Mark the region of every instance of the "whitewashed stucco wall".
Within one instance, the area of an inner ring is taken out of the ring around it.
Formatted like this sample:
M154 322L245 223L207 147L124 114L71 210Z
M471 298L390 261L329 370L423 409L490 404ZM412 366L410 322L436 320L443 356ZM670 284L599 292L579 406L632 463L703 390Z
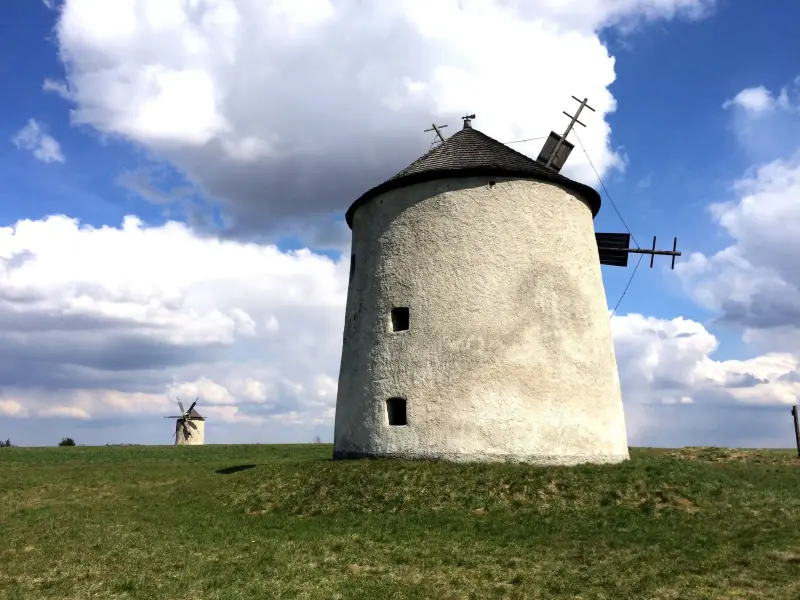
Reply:
M176 419L176 445L204 445L204 421L194 420L192 421L197 428L196 430L191 428L191 426L187 425L191 435L187 438L184 435L182 427L178 427L178 422Z
M616 364L591 212L584 202L563 189L548 183L500 178L478 177L421 183L385 193L361 206L354 214L352 248L354 263L348 295L334 434L334 456L388 456L469 461L513 460L549 464L622 461L628 458L627 439ZM408 425L389 426L385 400L395 396L407 399ZM393 306L410 307L410 330L392 333L390 313Z

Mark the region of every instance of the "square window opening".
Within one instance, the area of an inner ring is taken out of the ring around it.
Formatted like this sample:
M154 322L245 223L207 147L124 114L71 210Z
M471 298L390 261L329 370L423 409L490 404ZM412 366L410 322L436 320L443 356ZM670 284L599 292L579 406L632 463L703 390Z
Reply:
M391 310L392 331L396 332L401 331L405 331L409 329L410 321L410 312L408 307L396 307Z
M394 397L387 400L387 406L389 425L392 426L403 426L407 425L407 404L405 399L397 397Z

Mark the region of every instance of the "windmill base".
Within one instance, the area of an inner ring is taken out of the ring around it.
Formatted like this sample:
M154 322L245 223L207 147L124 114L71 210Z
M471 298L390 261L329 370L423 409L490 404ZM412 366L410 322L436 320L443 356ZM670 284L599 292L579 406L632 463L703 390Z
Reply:
M193 422L197 429L191 430L191 435L187 437L184 434L180 425L176 425L175 445L204 445L204 421L194 420Z
M565 455L543 455L539 454L531 455L510 455L490 453L424 453L418 452L396 453L374 453L359 451L334 451L333 460L362 459L387 459L440 461L460 463L517 463L547 466L573 466L583 464L617 464L629 460L629 454Z

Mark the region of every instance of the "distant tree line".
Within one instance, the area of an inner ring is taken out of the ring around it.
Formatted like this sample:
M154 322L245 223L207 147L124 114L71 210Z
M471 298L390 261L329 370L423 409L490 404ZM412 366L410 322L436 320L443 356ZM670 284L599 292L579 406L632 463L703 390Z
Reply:
M76 446L75 440L69 437L64 437L58 444L58 446ZM13 446L9 438L4 441L0 441L0 447L11 447Z

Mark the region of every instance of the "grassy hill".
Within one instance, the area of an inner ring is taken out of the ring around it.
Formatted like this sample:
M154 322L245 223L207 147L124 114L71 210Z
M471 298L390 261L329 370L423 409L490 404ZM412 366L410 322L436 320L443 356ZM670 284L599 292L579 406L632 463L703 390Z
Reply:
M374 461L332 462L328 445L251 446L0 448L0 599L208 599L329 598L382 600L392 598L606 598L611 599L800 598L800 462L791 452L688 449L669 451L633 449L631 462L615 466L565 468Z

